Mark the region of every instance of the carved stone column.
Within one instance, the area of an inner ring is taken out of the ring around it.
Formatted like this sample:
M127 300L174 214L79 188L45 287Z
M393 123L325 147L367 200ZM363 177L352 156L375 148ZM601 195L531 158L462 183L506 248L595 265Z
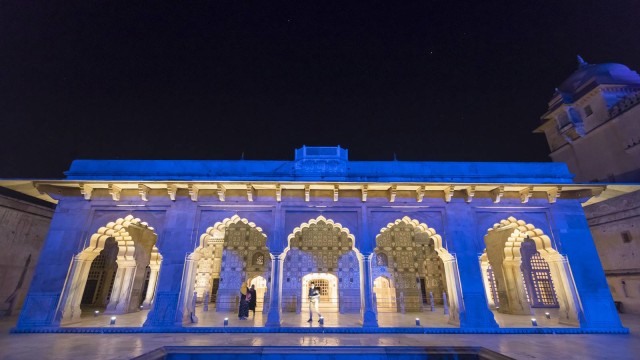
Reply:
M580 328L600 328L621 329L622 325L615 307L583 210L579 202L574 200L562 200L550 207L552 218L552 228L559 252L567 260L542 256L547 259L553 279L559 302L563 296L568 300L565 317L562 321L568 323L576 323L568 312L575 312ZM565 290L558 287L564 286Z
M195 308L191 305L196 303L191 299L194 295L195 282L194 282L197 265L200 256L194 252L186 257L181 285L182 283L182 288L179 300L179 306L178 313L181 319L181 324L186 324L191 322L191 314L195 312Z
M127 313L136 269L136 262L132 260L133 261L118 261L118 267L115 278L114 284L109 303L105 311L106 314L120 314Z
M373 299L373 284L371 267L372 265L372 261L375 261L376 256L375 252L367 255L363 255L362 266L362 275L363 279L362 294L364 307L362 313L362 317L363 327L378 327L377 312Z
M80 307L82 298L85 288L92 261L86 258L83 258L76 254L73 259L69 273L68 280L69 287L66 291L62 303L65 304L60 317L60 320L64 322L79 320L81 315L81 311Z
M91 263L75 262L75 255L86 246L85 242L88 238L86 227L92 214L89 202L69 199L62 195L54 197L59 201L46 238L42 247L37 265L20 313L16 328L22 329L57 326L65 312L65 308L70 309L67 305L67 299L70 294L68 287L79 286L83 293L85 284L79 284L83 281L73 283L70 279L75 276L77 280L82 272L86 284L86 276ZM78 315L76 306L73 317ZM87 270L79 271L86 266Z
M453 269L451 276L459 278L460 282L462 302L458 304L460 328L494 328L498 327L493 315L489 309L483 283L481 268L478 262L478 253L482 250L475 247L477 242L475 228L469 224L474 217L472 208L466 203L453 201L447 205L446 211L447 217L446 225L448 246L455 255L457 262L453 261L449 264ZM450 298L454 295L450 290Z
M282 272L284 260L284 254L271 254L272 258L272 263L271 282L269 290L270 294L271 294L269 308L266 321L265 326L270 327L280 327L281 321L281 305L282 283Z
M506 289L506 294L509 305L508 314L527 315L531 314L531 309L530 305L527 301L527 296L526 294L520 266L521 260L503 260L504 278ZM501 310L503 309L502 302L501 304Z
M146 295L142 305L145 310L150 308L155 296L156 286L159 273L160 265L152 264L154 265L150 265L150 270L149 281L146 292Z

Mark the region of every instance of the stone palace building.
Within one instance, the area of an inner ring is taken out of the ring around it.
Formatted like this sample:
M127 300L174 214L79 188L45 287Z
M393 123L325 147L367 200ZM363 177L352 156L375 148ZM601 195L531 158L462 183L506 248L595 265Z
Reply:
M577 70L560 84L549 102L549 109L542 117L542 124L535 132L545 133L551 153L550 157L555 161L566 163L578 182L607 182L607 189L596 204L586 203L584 209L611 291L620 311L640 315L640 226L640 167L640 75L625 65L616 63L590 64L579 57Z
M96 314L143 314L138 331L182 331L196 324L214 329L223 326L218 322L206 324L205 312L232 315L237 312L241 283L256 285L258 301L256 311L264 316L264 331L282 331L285 316L306 318L308 284L312 281L321 288L322 313L357 318L359 329L382 329L381 318L387 314L420 314L437 309L445 319L421 326L468 332L508 332L510 327L537 329L529 318L546 319L555 332L623 332L581 204L604 190L603 185L574 183L565 163L459 163L387 161L349 161L347 150L340 147L303 147L295 151L295 160L259 161L75 160L63 180L7 181L0 185L58 203L15 331L50 331L79 329Z

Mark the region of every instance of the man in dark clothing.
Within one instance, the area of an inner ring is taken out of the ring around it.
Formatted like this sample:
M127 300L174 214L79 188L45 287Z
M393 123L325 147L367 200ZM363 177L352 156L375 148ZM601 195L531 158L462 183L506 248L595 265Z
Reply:
M252 284L248 292L250 295L249 303L248 305L249 311L252 311L253 313L253 317L255 317L255 312L257 300L256 294L255 285Z
M309 288L308 297L309 295L309 312L310 316L308 321L306 322L312 322L313 308L317 314L319 319L322 317L322 316L319 311L320 289L316 288L314 283L310 283ZM320 322L320 320L317 321Z

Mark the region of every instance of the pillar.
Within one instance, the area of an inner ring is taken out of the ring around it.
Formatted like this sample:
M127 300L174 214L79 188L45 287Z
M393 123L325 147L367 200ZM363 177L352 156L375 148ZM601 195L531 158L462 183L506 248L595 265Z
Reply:
M509 259L503 261L504 278L506 289L506 294L509 306L508 310L501 302L500 308L501 312L506 312L507 309L509 314L523 315L527 315L531 314L531 308L529 302L527 302L527 296L522 276L521 266L521 259Z
M143 302L143 309L148 309L150 308L155 296L157 280L158 278L160 265L152 264L150 267L149 283L148 284L145 298Z
M457 261L455 272L459 277L463 302L458 305L458 309L461 328L494 328L498 327L492 312L489 310L485 292L481 269L478 262L478 256L482 250L477 248L476 243L481 242L482 238L477 239L476 227L473 222L475 218L472 206L461 199L453 199L446 207L446 240L448 244L449 251L455 254ZM453 267L453 262L448 268Z
M577 314L581 328L622 328L622 326L609 289L584 212L578 200L565 200L561 199L550 207L552 231L557 245L557 250L562 254L566 254L567 260L572 266L567 266L567 277L572 277L576 289L575 293L577 300Z
M166 213L162 231L158 231L158 238L156 246L162 257L161 270L158 275L155 294L144 327L167 327L182 326L184 303L180 301L181 293L183 286L186 258L185 254L191 254L194 250L194 243L193 239L197 236L195 227L197 211L197 204L187 197L178 196Z
M271 295L270 298L269 308L266 321L265 326L270 327L280 327L281 321L281 305L282 283L282 272L284 260L284 254L271 254L272 258L271 284L270 285L269 291Z
M449 302L449 314L448 323L452 325L460 326L460 313L461 309L465 309L461 299L462 296L460 284L460 277L458 273L458 266L455 258L450 254L449 253L441 255L444 268L448 297L447 301ZM443 297L443 305L446 305L445 300Z
M67 322L76 321L80 319L81 313L81 309L80 307L92 261L82 254L79 254L73 258L68 277L68 287L66 290L61 302L62 305L62 309L60 321Z
M481 261L480 263L482 274L483 281L485 285L485 294L489 303L490 307L495 307L496 305L493 299L492 288L492 284L490 284L488 274L489 261Z
M373 284L371 267L372 261L375 261L376 253L372 253L370 254L366 254L362 256L362 269L361 271L363 280L361 285L363 302L362 321L364 327L378 327L377 312L373 299Z
M67 198L61 195L53 194L59 202L56 208L32 281L16 326L19 329L25 329L58 325L62 318L67 304L66 295L70 293L65 287L71 287L72 283L66 280L72 276L78 278L85 272L84 267L89 266L81 261L76 262L74 257L84 248L86 241L90 235L85 231L91 215L90 204L86 200L78 198ZM77 307L72 316L77 316ZM84 287L78 283L72 284Z
M198 294L195 291L195 279L197 268L197 264L200 256L194 252L186 257L183 274L181 282L182 284L182 288L178 302L179 307L178 312L181 317L179 320L181 324L187 324L192 322L192 313L195 314L195 306L196 301L192 298Z
M576 289L570 276L571 271L565 257L558 253L544 257L549 266L554 288L559 305L559 322L571 326L580 326L580 319L582 316Z
M106 307L105 314L123 314L128 312L130 298L136 270L136 263L134 260L126 261L119 260L113 287L110 298L110 300Z

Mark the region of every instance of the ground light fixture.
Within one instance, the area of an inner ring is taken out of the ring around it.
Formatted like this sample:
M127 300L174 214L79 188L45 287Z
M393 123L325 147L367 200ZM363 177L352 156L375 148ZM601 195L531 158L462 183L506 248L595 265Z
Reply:
M116 316L112 316L110 319L110 325L115 325L116 323Z
M224 320L223 324L225 327L228 326L229 322L229 319L225 317Z
M546 319L550 319L550 313L549 312L545 312L545 315Z
M421 324L420 318L416 318L415 321L416 326L420 326Z
M97 317L99 315L100 311L96 310L94 312L94 317Z
M538 326L537 320L535 318L531 318L532 327L533 326L535 327Z

